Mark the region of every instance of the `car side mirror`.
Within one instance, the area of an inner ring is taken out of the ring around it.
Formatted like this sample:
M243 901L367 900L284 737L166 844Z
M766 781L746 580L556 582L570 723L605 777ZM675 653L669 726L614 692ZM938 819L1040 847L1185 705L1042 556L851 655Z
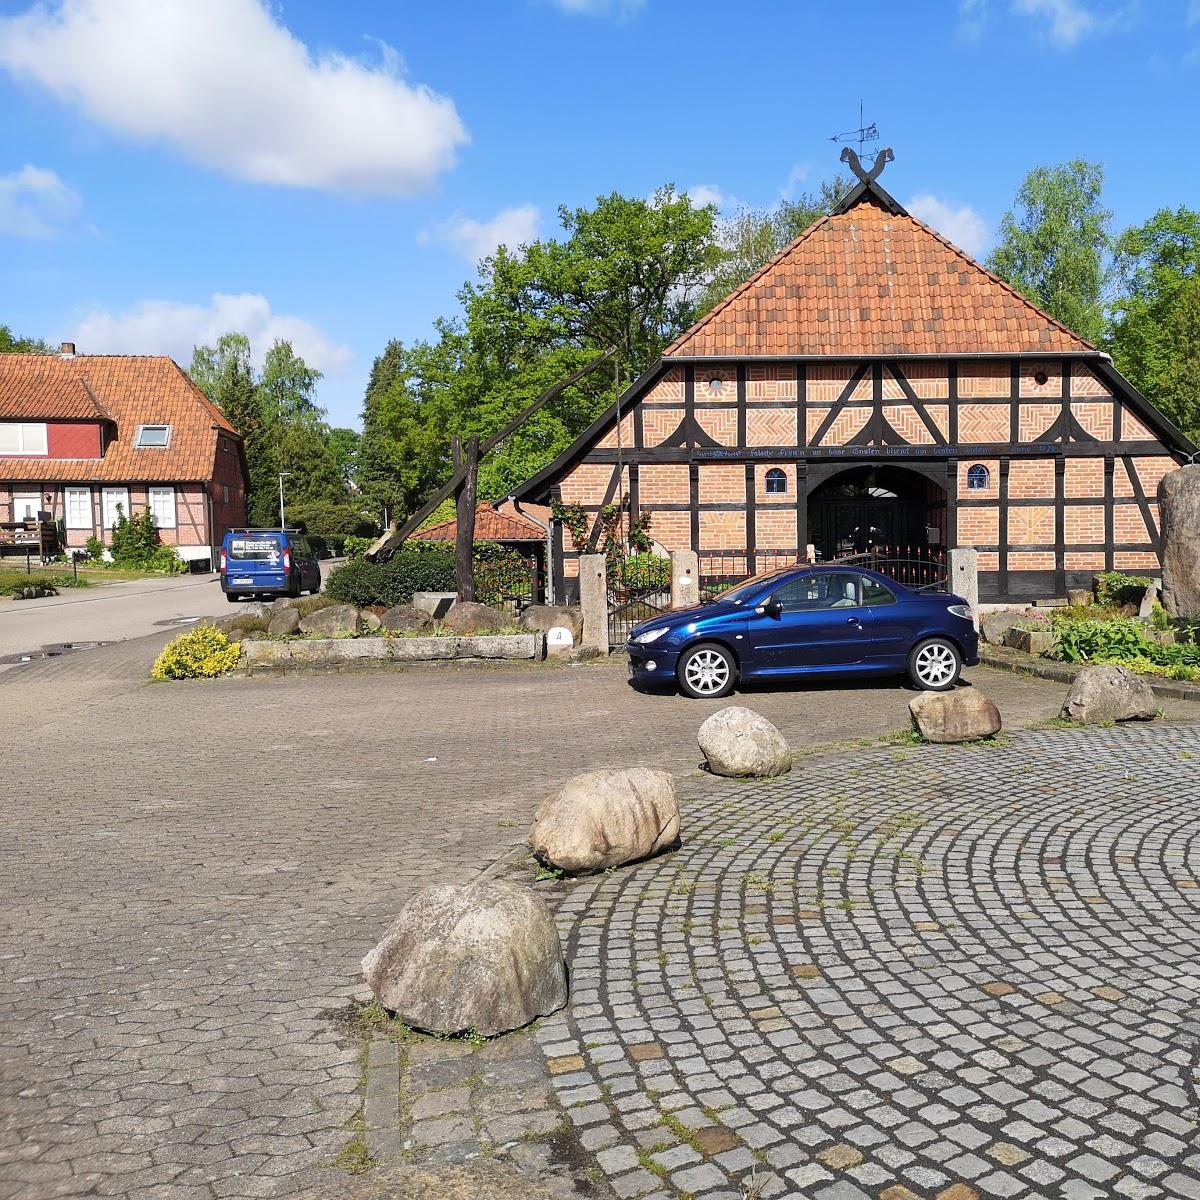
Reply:
M771 599L756 607L756 612L773 618L781 615L783 611L783 606L778 600Z

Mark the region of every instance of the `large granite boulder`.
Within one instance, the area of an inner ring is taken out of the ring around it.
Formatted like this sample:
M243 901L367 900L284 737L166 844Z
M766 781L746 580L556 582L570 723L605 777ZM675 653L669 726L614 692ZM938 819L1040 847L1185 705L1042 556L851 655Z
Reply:
M1124 666L1102 664L1086 667L1076 676L1062 710L1062 716L1081 723L1094 724L1135 719L1154 719L1158 709L1154 694L1146 682Z
M678 835L680 820L677 786L671 774L658 770L640 767L592 771L574 777L539 806L528 839L537 859L568 872L598 871L652 855L675 841Z
M467 636L477 635L511 627L515 623L512 615L479 603L459 600L455 603L441 619L444 626L452 632Z
M1200 618L1200 465L1187 465L1164 475L1159 484L1158 492L1161 526L1163 575L1162 580L1162 603L1171 616L1193 619Z
M792 762L791 749L780 731L767 719L754 711L740 706L729 706L713 714L703 722L696 738L712 774L730 777L770 777L790 772Z
M410 604L400 604L387 609L380 618L382 628L391 632L403 634L430 630L433 623L432 616Z
M289 607L280 609L272 613L267 629L267 633L273 636L287 636L295 633L299 630L301 622L300 614L295 608Z
M523 611L518 621L521 627L533 631L545 633L556 626L568 629L572 635L573 643L578 646L582 640L583 621L581 608L574 606L561 606L533 605Z
M1002 729L1001 715L995 703L973 687L965 687L946 692L921 692L910 701L909 710L914 724L926 741L937 743L952 743L978 740L995 735Z
M313 636L330 637L357 633L359 624L359 609L353 605L347 604L338 604L317 610L302 619L298 627L302 633Z
M432 1033L449 1034L472 1030L489 1037L521 1027L566 1005L567 977L557 927L543 900L528 888L511 882L484 880L465 886L439 885L424 888L411 896L379 944L362 961L363 977L379 1001L410 1026Z
M992 612L983 613L980 618L980 632L986 642L995 645L1004 644L1007 633L1019 622L1023 619L1023 614L1014 610L1001 610Z

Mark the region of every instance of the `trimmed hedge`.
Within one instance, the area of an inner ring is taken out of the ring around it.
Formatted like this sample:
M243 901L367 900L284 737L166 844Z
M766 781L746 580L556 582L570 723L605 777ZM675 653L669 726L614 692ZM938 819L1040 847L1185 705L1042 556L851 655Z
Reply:
M376 563L361 559L351 560L330 574L324 589L325 594L340 602L361 606L380 605L387 607L410 603L415 591L451 592L457 590L453 547L432 543L411 543L406 545L388 562Z

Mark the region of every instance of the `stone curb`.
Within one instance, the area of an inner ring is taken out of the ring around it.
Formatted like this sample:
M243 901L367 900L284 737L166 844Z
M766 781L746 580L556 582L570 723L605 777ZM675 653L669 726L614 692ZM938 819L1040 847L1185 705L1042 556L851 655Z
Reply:
M544 656L544 635L539 633L451 637L390 638L386 637L273 640L246 640L242 642L244 664L247 670L314 666L327 666L371 660L387 662L459 661L469 659L508 660L541 660Z
M1078 674L1087 664L1079 664L1051 661L1004 646L980 645L980 664L993 668L1018 673L1026 673L1045 679L1068 684L1072 684ZM1200 684L1168 680L1143 674L1140 678L1144 680L1156 696L1167 699L1186 700L1200 702Z

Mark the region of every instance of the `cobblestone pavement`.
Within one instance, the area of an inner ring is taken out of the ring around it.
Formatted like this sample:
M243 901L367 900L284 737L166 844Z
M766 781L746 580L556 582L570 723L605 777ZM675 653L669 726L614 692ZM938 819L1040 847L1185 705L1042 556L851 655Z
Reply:
M86 1195L162 1200L320 1194L346 1181L331 1164L347 1146L360 1105L361 1046L337 1016L361 989L357 963L414 888L432 881L464 881L511 848L549 784L585 767L641 762L688 773L697 761L694 730L713 705L629 691L618 667L419 671L225 680L209 684L147 685L144 675L165 635L14 669L0 675L0 710L39 758L8 766L0 782L0 1196L7 1200ZM905 724L908 692L890 686L759 692L748 701L776 721L795 745L882 733ZM1062 686L975 670L972 674L1014 723L1049 716L1062 701ZM578 1020L592 1020L586 946L580 959ZM650 882L658 866L619 876ZM843 775L859 761L857 755L834 760ZM670 869L702 850L690 842ZM583 1129L578 1140L592 1151L603 1148Z
M1007 1197L1200 1197L1197 1079L1200 1052L1200 731L1191 725L1020 733L1008 747L916 747L805 759L788 778L760 783L691 780L679 852L589 881L557 885L574 991L570 1011L544 1022L538 1033L560 1101L619 1196L788 1196L826 1200Z

